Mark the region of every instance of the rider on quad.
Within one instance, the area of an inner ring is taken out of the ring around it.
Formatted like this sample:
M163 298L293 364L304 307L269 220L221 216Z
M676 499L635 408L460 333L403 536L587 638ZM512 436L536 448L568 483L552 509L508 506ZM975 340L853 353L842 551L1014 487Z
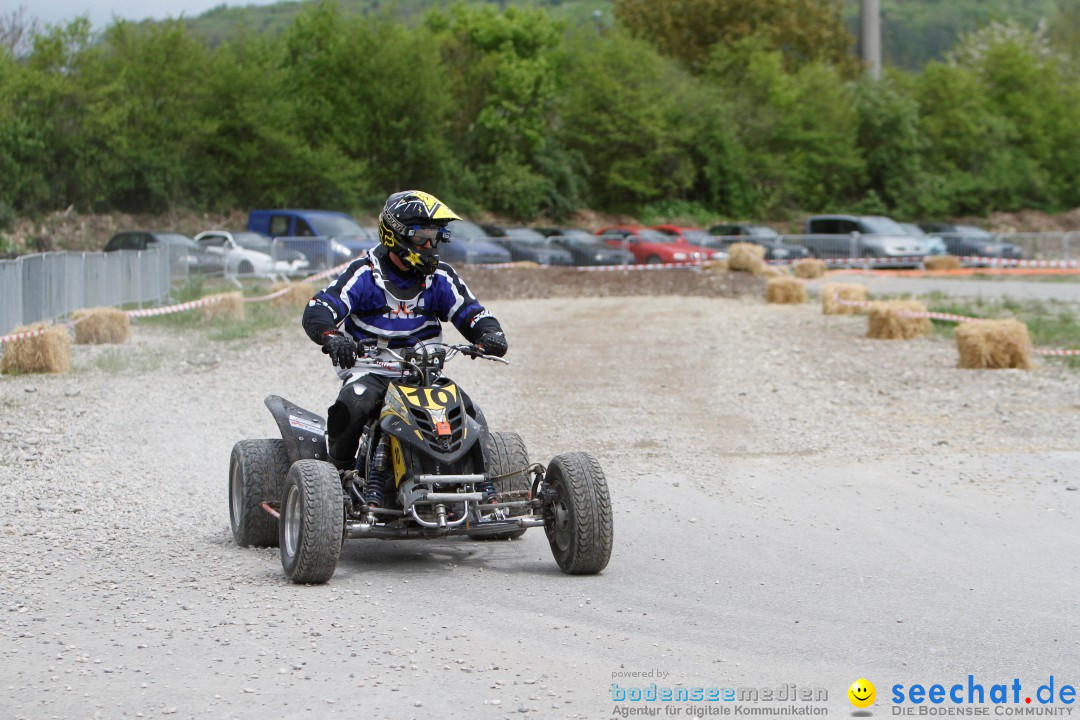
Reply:
M438 243L450 241L449 221L461 219L436 197L421 191L409 190L390 194L379 217L379 246L365 256L354 260L336 280L311 298L301 320L306 334L328 354L344 384L327 415L327 436L330 459L340 472L354 469L360 438L366 424L382 404L390 379L401 374L384 348L399 350L423 342L442 342L442 322L451 321L462 335L486 354L502 357L509 347L499 322L482 306L450 265L439 261ZM375 507L382 503L381 490L370 486L365 492L365 502ZM356 341L379 342L378 353L358 355ZM468 414L475 417L475 410L468 397L462 397Z

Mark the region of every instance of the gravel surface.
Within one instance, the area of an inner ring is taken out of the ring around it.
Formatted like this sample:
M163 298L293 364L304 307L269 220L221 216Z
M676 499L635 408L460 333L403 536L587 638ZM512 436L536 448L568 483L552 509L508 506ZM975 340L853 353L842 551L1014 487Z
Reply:
M509 543L347 541L334 580L322 587L292 586L284 580L276 550L238 549L228 528L227 471L230 448L239 439L277 435L262 398L275 393L322 413L337 391L328 361L295 325L266 332L253 341L220 343L143 324L124 347L75 347L75 373L0 379L0 718L182 717L187 718L394 718L611 717L614 672L655 670L665 684L827 687L831 712L847 714L843 692L859 676L876 682L884 705L887 683L1018 677L1033 690L1051 674L1073 682L1080 649L1078 620L1080 375L1048 360L1032 371L958 371L953 344L943 340L879 341L865 339L865 317L822 317L819 305L768 306L755 296L490 299L510 338L512 366L459 360L448 371L483 407L494 428L521 432L535 461L569 450L592 451L606 470L616 514L613 561L599 577L569 577L558 572L541 530ZM665 274L675 285L691 274Z

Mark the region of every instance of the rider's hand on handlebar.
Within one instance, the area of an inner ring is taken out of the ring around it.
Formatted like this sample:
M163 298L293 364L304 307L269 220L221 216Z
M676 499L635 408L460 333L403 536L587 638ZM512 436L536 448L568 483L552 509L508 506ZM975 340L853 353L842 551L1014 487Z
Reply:
M350 337L337 332L325 334L322 349L323 353L328 354L334 365L346 369L354 367L357 357L357 347L355 341Z
M504 333L500 331L491 331L483 334L476 344L484 354L502 357L507 353L508 345Z

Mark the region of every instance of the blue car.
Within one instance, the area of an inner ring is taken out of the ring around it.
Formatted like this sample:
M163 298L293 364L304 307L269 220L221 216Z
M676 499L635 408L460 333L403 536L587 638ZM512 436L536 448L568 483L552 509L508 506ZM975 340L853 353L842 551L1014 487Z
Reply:
M290 250L300 251L308 260L311 270L316 271L339 265L378 245L377 237L373 237L348 214L336 211L301 209L250 210L247 226L248 230L267 236Z

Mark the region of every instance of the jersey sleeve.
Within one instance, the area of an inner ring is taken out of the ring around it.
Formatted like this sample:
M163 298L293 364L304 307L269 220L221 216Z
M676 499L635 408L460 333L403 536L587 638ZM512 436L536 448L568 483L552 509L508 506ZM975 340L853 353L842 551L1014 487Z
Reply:
M435 275L435 307L431 308L443 322L450 321L469 342L475 342L488 330L502 330L498 320L485 309L473 294L465 283L450 265L442 263Z
M360 292L365 276L370 277L370 264L366 258L360 258L349 265L347 269L339 275L335 281L314 295L305 309L302 319L303 328L309 337L321 345L324 332L335 330L354 310L361 297Z

